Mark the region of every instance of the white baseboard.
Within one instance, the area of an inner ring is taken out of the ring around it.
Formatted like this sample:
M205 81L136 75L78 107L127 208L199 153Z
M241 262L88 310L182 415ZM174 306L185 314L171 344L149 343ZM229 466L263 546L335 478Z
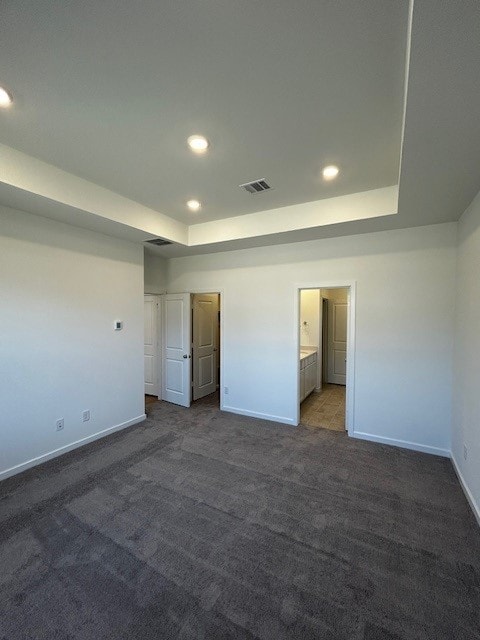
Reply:
M460 470L459 466L452 452L451 457L452 464L461 486L463 490L469 504L480 527L480 507L477 503L474 497L467 484L463 475Z
M145 420L147 415L143 414L126 422L124 422L86 437L64 446L9 468L0 472L0 480L3 480L56 457L101 438Z
M240 415L262 419L280 423L285 424L296 426L295 420L281 416L272 415L264 413L245 410L240 408L223 405L220 410Z
M408 441L400 440L356 431L350 436L355 438L365 440L412 450L444 457L450 457L451 455L450 450L430 446Z

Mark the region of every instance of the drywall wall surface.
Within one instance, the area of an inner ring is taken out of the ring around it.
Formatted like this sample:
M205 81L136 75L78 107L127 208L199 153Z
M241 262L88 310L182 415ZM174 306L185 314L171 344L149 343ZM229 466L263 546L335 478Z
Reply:
M301 346L305 346L318 347L320 343L320 293L319 289L305 289L300 292L300 340Z
M452 424L452 453L456 467L480 523L480 340L480 193L475 199L459 221L458 235L457 284L455 336L454 383L453 417Z
M95 437L101 432L121 427L141 420L144 413L143 396L143 247L15 210L0 207L0 479ZM122 331L113 330L116 319L124 322ZM55 422L64 418L64 429L57 431ZM90 420L83 422L83 411L90 411Z
M162 294L166 292L167 284L167 260L162 257L145 250L144 255L144 292L150 294Z
M356 282L356 318L354 424L355 435L447 455L450 449L451 405L456 224L439 225L200 256L171 259L169 266L169 291L207 290L222 291L223 343L222 401L225 409L295 424L297 408L297 380L298 288L330 286Z
M348 289L342 288L335 288L331 289L325 288L321 290L321 296L330 300L338 302L348 302Z

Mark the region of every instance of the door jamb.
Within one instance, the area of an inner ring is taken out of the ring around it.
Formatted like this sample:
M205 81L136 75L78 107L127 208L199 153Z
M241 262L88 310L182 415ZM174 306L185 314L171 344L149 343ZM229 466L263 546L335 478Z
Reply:
M301 341L300 328L300 291L303 289L323 289L344 288L348 289L348 300L349 306L347 320L347 357L346 380L346 431L351 438L355 432L354 414L355 382L355 343L356 311L356 281L352 280L340 280L336 281L295 284L294 324L295 332L294 336L295 352L295 368L297 372L295 390L296 416L296 425L300 424L300 405L299 401L300 393L300 365L299 354Z

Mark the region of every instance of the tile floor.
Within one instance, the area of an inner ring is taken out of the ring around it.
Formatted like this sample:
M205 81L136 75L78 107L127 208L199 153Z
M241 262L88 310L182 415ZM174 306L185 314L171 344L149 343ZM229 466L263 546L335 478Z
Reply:
M158 402L158 397L153 395L149 395L145 394L145 406L146 406L150 405L156 402Z
M345 386L332 384L325 384L320 392L317 393L313 392L301 405L301 423L309 427L324 428L337 431L345 431Z

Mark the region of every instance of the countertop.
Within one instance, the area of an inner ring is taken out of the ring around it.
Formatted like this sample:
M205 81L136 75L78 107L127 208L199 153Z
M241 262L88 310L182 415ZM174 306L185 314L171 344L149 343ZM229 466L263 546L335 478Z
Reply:
M300 360L302 360L307 357L315 353L317 353L317 348L307 347L301 347L300 352Z

